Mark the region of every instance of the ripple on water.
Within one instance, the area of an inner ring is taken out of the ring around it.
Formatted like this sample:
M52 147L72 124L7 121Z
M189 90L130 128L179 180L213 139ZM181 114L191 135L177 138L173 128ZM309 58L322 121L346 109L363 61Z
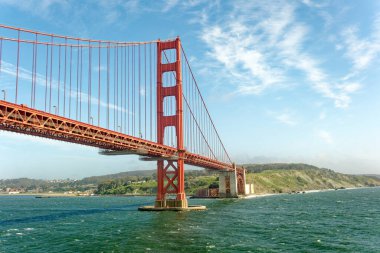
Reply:
M155 200L147 198L135 198L131 199L110 197L91 199L75 199L71 198L49 199L54 211L31 198L20 203L19 199L8 198L6 202L0 196L0 210L14 210L14 218L9 213L0 211L0 221L6 221L0 232L1 243L0 252L46 252L46 248L51 252L175 252L272 252L361 252L366 253L379 252L380 244L377 231L380 226L380 188L368 190L336 191L299 195L276 196L235 201L201 200L190 200L192 204L207 205L209 210L202 212L166 213L143 213L132 210L120 210L120 206L137 205ZM83 210L68 215L70 209ZM86 210L102 210L98 212L86 212ZM30 209L39 210L34 212L32 217ZM17 220L24 220L20 224ZM16 233L23 233L19 237Z

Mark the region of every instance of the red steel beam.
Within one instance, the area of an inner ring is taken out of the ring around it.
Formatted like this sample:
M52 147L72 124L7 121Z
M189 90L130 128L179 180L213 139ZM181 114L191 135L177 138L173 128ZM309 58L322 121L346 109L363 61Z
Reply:
M177 149L172 147L149 141L88 124L38 110L33 109L23 105L19 105L1 100L0 101L0 130L3 130L52 139L111 150L138 150L143 149L148 152L147 156L156 157L169 157L178 156ZM185 163L191 165L216 170L227 170L231 171L234 169L232 164L223 163L197 154L190 153L186 151L183 157Z

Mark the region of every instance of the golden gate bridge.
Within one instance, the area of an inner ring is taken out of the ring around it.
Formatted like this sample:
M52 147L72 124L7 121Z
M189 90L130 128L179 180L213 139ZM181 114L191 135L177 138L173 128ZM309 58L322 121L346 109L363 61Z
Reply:
M184 185L184 164L220 171L220 196L227 197L245 194L245 170L232 162L211 117L179 38L144 42L125 42L98 40L70 37L29 30L0 24L0 130L9 131L100 148L99 153L105 155L118 155L135 154L145 161L157 161L157 195L154 209L171 209L182 210L188 208Z

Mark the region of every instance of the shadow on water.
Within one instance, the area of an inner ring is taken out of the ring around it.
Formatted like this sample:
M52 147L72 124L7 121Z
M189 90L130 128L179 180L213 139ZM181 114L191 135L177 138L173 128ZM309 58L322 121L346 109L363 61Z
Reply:
M0 221L0 226L5 226L18 224L22 223L41 222L47 222L61 219L74 216L85 215L89 215L101 213L120 211L126 211L130 212L133 211L137 211L137 207L147 205L151 203L138 203L140 204L123 205L123 206L108 208L97 208L78 210L74 210L66 211L54 214L43 215L30 217L20 218Z

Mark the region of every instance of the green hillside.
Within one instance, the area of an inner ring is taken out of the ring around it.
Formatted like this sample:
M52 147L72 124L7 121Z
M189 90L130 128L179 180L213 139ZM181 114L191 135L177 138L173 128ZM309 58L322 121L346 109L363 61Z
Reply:
M274 163L272 164L247 164L243 165L247 170L247 183L254 182L255 193L259 194L296 192L310 190L332 189L343 188L359 187L380 186L380 178L376 175L349 175L338 173L328 169L321 169L315 166L305 164L291 163L287 164L283 163ZM71 191L75 192L79 191L94 192L98 194L155 194L157 186L156 177L156 170L139 170L99 176L88 177L81 180L39 180L23 178L17 179L0 180L0 192L4 192L9 188L29 193L54 192L58 193ZM214 188L218 188L218 174L212 171L200 170L185 170L185 190L188 195L194 194L197 190L210 187Z
M300 163L268 163L266 164L244 164L240 165L245 168L250 172L256 172L254 173L261 172L267 170L302 170L317 169L321 169L317 167L312 165Z
M276 164L277 169L269 169L272 165L264 166L264 169L256 173L247 173L247 182L254 182L255 194L278 193L285 193L311 190L334 189L342 188L365 187L380 186L380 179L374 177L342 174L326 169L318 169L317 167L311 166L308 168L299 169L299 167L288 169L289 164L286 164L286 170L278 164Z
M154 177L156 174L156 170L139 170L135 171L130 171L111 174L99 176L94 176L83 178L80 182L80 183L85 184L99 184L105 181L110 180L117 180L119 179L129 181L140 181L145 179Z
M70 192L94 192L100 194L155 194L157 186L156 178L156 170L138 170L105 175L88 177L78 180L63 179L57 180L46 180L22 178L16 179L0 179L0 193L4 192L8 189L13 189L25 193L35 193L52 192L57 193ZM217 174L210 173L204 170L187 170L185 173L185 189L187 194L192 194L199 189L206 188L211 184L215 187L217 184Z
M129 175L124 177L114 178L107 176L101 177L106 180L99 183L95 193L103 195L116 194L133 194L137 195L152 194L156 194L157 188L156 174L155 172L150 176L146 176L142 177ZM218 179L217 175L200 170L190 170L185 173L185 188L186 194L192 195L199 189L207 188L211 185L217 188L218 184Z

